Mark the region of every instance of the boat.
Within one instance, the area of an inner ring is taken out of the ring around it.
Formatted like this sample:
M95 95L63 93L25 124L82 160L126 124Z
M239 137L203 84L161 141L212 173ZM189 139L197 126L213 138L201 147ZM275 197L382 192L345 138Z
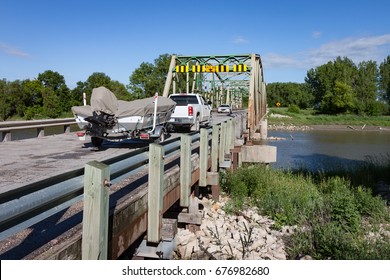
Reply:
M156 95L152 97L130 101L118 100L113 92L102 86L93 89L90 101L91 105L79 106L73 106L71 109L75 118L76 122L80 129L85 130L86 134L91 136L91 141L94 146L101 147L103 140L114 141L129 139L135 139L152 140L156 142L161 142L165 140L165 137L168 132L167 124L175 108L176 104L174 101L168 98Z

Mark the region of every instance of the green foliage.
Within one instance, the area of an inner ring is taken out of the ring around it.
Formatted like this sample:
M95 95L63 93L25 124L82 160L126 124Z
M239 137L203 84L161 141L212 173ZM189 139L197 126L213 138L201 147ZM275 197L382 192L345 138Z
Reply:
M309 178L297 177L290 173L285 174L281 171L268 170L265 166L259 165L240 169L234 173L228 173L226 181L222 186L224 190L232 195L235 207L242 208L248 202L247 198L250 198L249 203L258 206L267 215L277 220L280 226L285 225L293 225L310 216L313 210L323 203L322 202L319 193Z
M304 83L271 83L266 86L268 106L273 107L278 102L284 107L295 105L301 109L312 108L320 109L322 114L336 114L348 112L371 116L378 116L384 114L390 114L389 108L390 96L390 55L377 67L376 61L361 61L358 66L346 57L342 58L338 57L334 60L313 69L308 70ZM103 86L108 88L121 100L130 100L152 96L157 92L161 95L163 91L171 58L171 54L161 54L153 63L143 62L129 77L129 85L125 85L113 80L105 74L100 72L93 72L86 81L79 81L74 89L70 90L66 85L64 77L60 74L51 70L39 74L36 80L12 81L0 80L0 120L5 120L12 117L29 119L50 117L54 118L69 112L71 107L82 104L83 93L86 92L88 101L93 88ZM186 91L186 79L177 79L176 84L177 91ZM244 108L247 107L248 93L243 91ZM53 91L48 93L47 89Z
M388 104L390 103L390 55L388 55L386 59L380 64L379 69L380 74L379 83L380 96L382 100L387 101L387 105Z
M321 102L321 111L334 114L335 113L344 113L353 109L353 101L352 88L348 85L342 82L336 81L334 86L333 91L327 91Z
M314 105L313 101L314 99L312 94L309 90L306 84L290 83L271 83L267 85L266 89L267 95L267 101L270 107L274 107L278 102L283 106L288 106L295 105L301 108L306 108L311 107Z
M314 99L315 106L320 109L322 113L329 114L336 114L350 112L359 114L376 115L383 114L388 108L388 99L384 98L386 95L387 74L390 78L390 67L387 68L386 63L381 64L379 71L376 62L372 61L362 61L357 67L348 57L338 57L333 61L331 61L314 69L310 69L307 73L305 81ZM382 96L381 102L376 101ZM378 79L381 81L378 88ZM386 100L387 104L382 101Z
M89 98L93 88L101 86L105 86L115 93L118 99L123 100L131 100L132 96L127 90L125 86L117 81L114 81L109 77L103 73L94 73L88 78L86 82L78 82L76 88L71 90L67 87L63 76L56 72L48 70L39 74L36 80L29 80L9 82L5 80L0 80L0 120L5 120L12 117L23 118L28 120L39 118L57 118L69 114L72 106L81 105L84 91L87 95L87 99Z
M289 106L287 111L291 113L294 113L299 114L300 112L300 108L296 105L294 104Z
M328 179L328 180L322 184L326 186L321 188L324 190L326 205L330 215L330 220L340 226L344 231L349 232L357 232L360 226L361 220L361 216L358 210L358 206L351 188L348 182L343 179L338 177Z
M136 69L130 77L129 76L130 83L128 87L132 94L139 98L143 98L153 96L156 92L160 95L162 94L164 89L166 78L170 63L171 55L167 54L164 54L159 56L154 62L154 64L146 62L141 63L140 67Z
M241 208L251 205L258 207L260 214L270 216L275 222L272 229L278 230L285 225L298 225L298 230L294 232L287 242L287 250L289 257L293 259L300 256L309 255L316 259L390 259L390 237L382 232L390 230L390 215L385 203L382 199L373 196L370 188L359 184L363 182L371 183L364 178L372 174L376 174L372 180L386 176L390 169L390 160L372 160L354 170L345 169L343 176L322 173L314 174L302 170L298 173L287 171L267 169L264 165L252 165L240 168L236 172L227 174L222 183L222 189L232 196L232 202L229 206L230 211L234 213L234 208ZM352 183L349 178L356 177L356 173L361 175Z

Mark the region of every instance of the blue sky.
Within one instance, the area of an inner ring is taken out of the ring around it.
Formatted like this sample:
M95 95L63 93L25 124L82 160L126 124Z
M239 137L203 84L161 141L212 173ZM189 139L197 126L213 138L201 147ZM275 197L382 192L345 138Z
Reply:
M254 0L196 0L188 1L168 0L106 1L58 0L54 1L0 0L0 79L13 80L34 79L46 70L56 71L64 76L67 85L72 88L80 81L85 81L93 72L103 72L112 79L127 85L131 74L143 62L153 62L161 54L202 55L259 54L262 60L265 82L303 82L308 70L341 56L346 56L356 62L372 60L381 63L390 52L390 0L353 1L277 0L272 1Z

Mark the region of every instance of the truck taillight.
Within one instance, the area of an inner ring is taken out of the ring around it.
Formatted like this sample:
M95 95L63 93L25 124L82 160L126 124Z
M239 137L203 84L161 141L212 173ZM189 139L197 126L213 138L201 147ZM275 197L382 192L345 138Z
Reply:
M188 115L191 116L193 115L193 107L192 106L188 106Z

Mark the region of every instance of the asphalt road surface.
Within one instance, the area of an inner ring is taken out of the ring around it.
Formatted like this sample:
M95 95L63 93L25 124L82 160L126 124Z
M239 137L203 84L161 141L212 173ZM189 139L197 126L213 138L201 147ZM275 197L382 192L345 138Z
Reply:
M84 167L86 163L94 160L101 161L126 153L130 151L149 144L139 140L127 140L120 142L104 142L102 149L98 150L93 147L87 135L85 141L80 141L75 133L69 133L22 140L6 142L0 143L0 193L40 180L75 169ZM219 123L229 118L226 114L213 114L213 123ZM177 133L173 133L168 139L181 136Z

